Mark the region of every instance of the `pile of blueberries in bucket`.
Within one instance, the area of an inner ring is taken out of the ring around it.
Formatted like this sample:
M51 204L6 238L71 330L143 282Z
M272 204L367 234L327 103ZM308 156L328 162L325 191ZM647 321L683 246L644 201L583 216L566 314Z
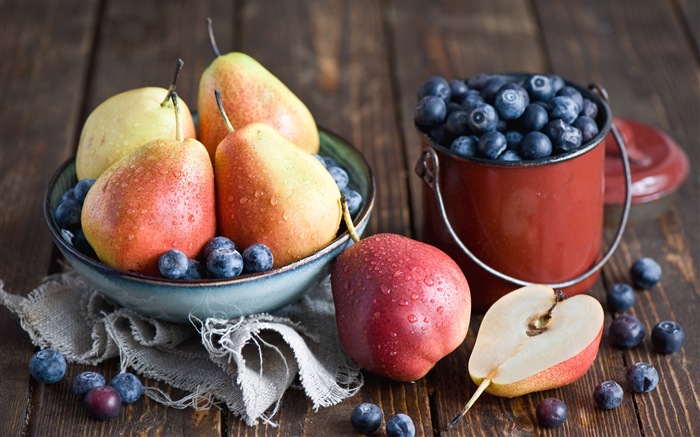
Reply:
M492 74L479 74L463 80L457 79L449 81L440 75L431 76L417 91L418 102L414 109L414 119L416 126L436 143L461 156L504 161L518 161L539 159L572 151L580 147L599 133L600 127L597 121L599 109L596 103L585 97L575 88L568 85L559 75L529 74L515 76Z

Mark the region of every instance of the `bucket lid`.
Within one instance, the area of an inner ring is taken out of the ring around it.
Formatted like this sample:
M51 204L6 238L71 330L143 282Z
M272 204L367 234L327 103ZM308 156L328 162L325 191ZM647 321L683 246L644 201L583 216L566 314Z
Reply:
M632 206L658 201L675 193L686 179L689 172L688 158L682 149L665 133L649 125L636 121L619 117L613 117L613 122L624 140L630 163ZM624 204L625 194L625 179L619 150L614 141L606 141L605 174L605 206L618 206ZM661 205L669 206L668 202L657 202Z

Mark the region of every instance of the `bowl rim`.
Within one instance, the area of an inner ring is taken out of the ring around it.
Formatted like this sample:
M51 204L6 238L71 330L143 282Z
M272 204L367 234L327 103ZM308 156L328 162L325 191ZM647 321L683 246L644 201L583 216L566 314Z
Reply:
M56 245L76 258L84 264L104 275L115 276L136 282L157 286L166 286L180 288L196 288L218 286L229 286L251 282L263 278L275 277L300 268L336 250L351 239L349 231L346 229L341 233L329 244L313 254L276 269L242 275L233 278L184 280L161 278L130 271L121 270L107 265L98 260L84 254L66 241L56 222L50 206L51 202L51 193L61 175L65 172L67 167L74 164L76 156L72 155L61 164L51 177L44 194L43 209L44 219ZM370 219L376 196L376 184L373 170L363 153L345 138L328 129L318 126L319 133L329 136L341 142L359 157L361 166L367 173L367 188L368 196L353 222L356 228ZM341 219L341 229L344 224Z

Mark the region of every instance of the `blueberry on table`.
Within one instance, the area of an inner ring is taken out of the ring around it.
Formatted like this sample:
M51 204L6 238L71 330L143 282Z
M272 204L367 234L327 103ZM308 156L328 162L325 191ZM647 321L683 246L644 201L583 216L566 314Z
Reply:
M571 98L576 104L580 113L583 108L583 97L581 93L575 88L570 86L564 86L559 90L555 92L555 96L565 96Z
M359 211L362 204L363 199L361 194L355 190L348 187L341 190L341 195L345 197L348 206L348 210L351 215L355 214Z
M228 248L222 248L212 251L207 258L206 267L211 277L221 279L228 278L232 278L240 275L243 269L243 260L241 255L237 250Z
M386 424L386 433L387 437L411 437L415 436L415 425L410 416L403 413L399 413L389 418Z
M585 143L589 141L599 133L599 129L597 123L593 119L589 117L584 115L580 115L572 124L572 126L580 130L582 134L582 142Z
M31 375L38 381L44 384L52 384L62 379L65 375L67 367L65 359L61 353L54 349L45 349L36 352L31 358L29 362L29 370Z
M376 404L370 403L361 403L354 408L351 413L350 420L351 424L355 430L363 434L369 435L376 431L381 425L383 418L383 414L380 408Z
M600 383L595 389L593 395L594 400L597 406L601 409L609 410L618 407L622 402L624 394L622 387L614 380L610 380Z
M449 147L451 151L463 157L472 157L476 156L477 152L477 146L479 139L475 136L461 136L453 140Z
M479 139L477 146L478 151L481 156L492 159L496 159L505 151L507 144L505 136L500 131L490 131L483 134Z
M113 387L109 385L105 385L91 390L86 393L83 399L83 403L90 416L94 419L104 421L116 417L121 411L122 399L118 391Z
M623 314L614 319L609 328L609 334L612 344L623 349L628 349L633 348L641 344L646 333L644 326L638 318L628 314Z
M495 130L498 124L499 119L496 111L494 107L488 104L485 104L474 107L469 113L468 123L470 129L477 134L481 134Z
M579 112L579 108L576 103L571 97L563 96L558 96L553 98L549 101L550 107L549 114L549 118L553 120L557 119L561 119L567 124L573 123L578 116Z
M185 276L189 267L189 261L187 255L181 251L176 249L171 249L161 255L158 261L158 267L161 274L164 278L171 279L183 279Z
M55 211L54 217L58 226L62 229L74 230L80 227L81 219L82 205L76 200L68 198L67 199L59 203Z
M127 372L117 374L110 382L110 385L119 392L122 402L129 404L138 400L142 396L143 387L139 378L131 373Z
M615 283L607 292L607 303L608 309L612 312L623 312L631 308L635 304L636 300L635 292L629 284L623 283Z
M549 117L547 109L542 105L536 103L532 103L527 106L518 120L520 127L523 132L540 131L546 126L549 121Z
M444 100L436 96L429 95L422 98L414 108L414 119L417 125L423 127L423 128L434 127L444 122L447 112L447 108Z
M78 181L74 188L74 195L77 201L82 204L89 190L95 182L95 179L91 178L85 178Z
M236 246L232 240L226 237L222 236L216 236L210 240L206 243L202 250L202 257L205 261L210 253L218 249L228 249L235 250Z
M83 398L87 392L94 388L106 385L106 380L101 374L90 371L85 371L74 377L72 385L73 393L80 398Z
M502 89L496 93L494 101L494 106L501 120L514 120L520 117L523 113L529 102L527 94L514 89Z
M652 343L656 351L663 354L669 354L677 352L683 346L685 339L685 334L683 328L679 324L674 321L661 321L653 327L651 337Z
M536 414L539 425L546 428L555 428L561 426L567 418L568 414L568 410L564 402L557 398L553 397L549 397L541 400L536 409Z
M648 289L652 287L661 280L662 272L660 265L654 260L648 257L644 257L635 261L630 268L630 274L633 285L639 289Z
M548 76L536 74L537 75L532 75L527 78L523 86L530 96L531 101L548 101L554 96L554 91L551 80Z
M469 115L466 110L462 108L463 109L453 112L446 117L445 125L446 133L455 138L460 136L467 135L470 133L468 122Z
M328 167L328 172L330 173L337 185L339 190L341 190L346 187L349 181L349 177L346 171L342 167L338 166Z
M243 262L243 268L244 272L248 273L263 272L272 269L273 263L273 255L269 248L266 245L258 243L250 246L245 249L242 254Z
M637 362L626 371L626 380L631 390L637 393L647 393L653 390L657 385L659 381L659 377L657 371L651 364L643 362Z
M538 131L533 131L526 134L523 138L519 146L519 155L524 159L528 160L545 158L552 155L553 149L551 140L544 134Z
M451 88L450 84L446 79L439 75L434 75L424 82L419 88L417 92L417 98L420 100L427 96L435 96L441 98L446 104L451 98Z

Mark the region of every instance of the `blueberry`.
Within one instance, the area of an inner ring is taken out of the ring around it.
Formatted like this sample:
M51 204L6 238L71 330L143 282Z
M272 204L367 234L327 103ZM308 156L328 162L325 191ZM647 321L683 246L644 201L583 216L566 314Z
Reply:
M206 260L211 252L218 249L228 249L235 250L236 246L232 240L226 237L222 236L216 236L210 240L206 243L202 250L202 259Z
M84 405L90 416L97 420L104 421L116 417L121 411L122 399L118 391L113 386L105 385L91 390L86 393L83 399Z
M600 383L595 389L593 395L594 400L597 406L601 409L609 410L618 407L622 402L624 393L622 388L615 380L610 380Z
M543 133L537 131L533 131L526 134L521 141L519 148L519 154L522 158L527 160L544 158L550 156L551 156L553 148L551 140Z
M544 106L536 103L532 103L527 106L518 121L523 132L540 131L546 126L549 121L548 113Z
M259 244L254 244L248 247L243 251L242 255L244 271L248 273L263 272L272 269L273 263L273 255L269 248L266 245L258 243Z
M551 84L553 91L555 94L565 86L565 81L559 76L550 74L549 76Z
M451 136L456 138L460 136L467 135L470 133L468 122L469 114L463 109L456 111L447 116L445 123L445 128L447 133Z
M575 101L571 97L563 96L558 96L551 99L549 103L551 107L549 111L549 118L553 120L557 119L561 119L567 124L571 124L578 117L579 109Z
M575 103L580 112L583 108L583 98L580 92L573 87L569 86L564 86L554 94L557 96L563 96L570 97Z
M614 319L609 328L609 335L612 342L617 347L625 349L633 348L641 344L646 333L645 329L640 320L633 316L628 314L623 314Z
M333 167L338 165L337 161L334 158L330 157L326 156L328 157L323 157L323 160L326 168L328 168Z
M77 182L74 188L74 195L77 201L81 204L83 203L86 195L89 190L95 182L95 179L91 178L84 178Z
M477 145L477 149L480 155L492 159L496 159L499 155L505 151L507 145L505 136L500 131L490 131L485 133L480 137Z
M420 100L427 96L436 96L446 103L450 100L451 94L451 90L449 82L446 79L439 75L434 75L424 82L418 90L417 95L418 100Z
M326 166L326 162L324 158L320 154L314 153L311 155L318 160L325 168Z
M61 203L67 200L77 201L76 197L75 196L75 187L73 187L68 189L68 190L64 192L59 202L60 203Z
M475 90L470 90L465 98L462 103L462 105L468 112L475 108L486 103L480 95L479 91Z
M651 364L643 362L638 362L628 369L626 373L626 380L631 390L637 393L647 393L655 388L659 381L659 377L657 371Z
M583 102L583 108L581 112L581 114L586 116L592 119L596 118L598 114L598 107L595 103L590 100L584 97Z
M580 115L572 124L572 126L580 130L582 134L582 142L585 143L589 141L599 133L599 129L597 123L591 118L584 115Z
M238 276L242 272L243 266L243 260L241 255L237 250L228 248L221 248L213 251L207 256L206 267L212 278L232 278Z
M62 379L65 375L67 367L65 359L61 353L54 349L45 349L37 352L32 356L29 362L29 370L32 376L38 381L45 384L52 384Z
M465 107L459 103L458 103L451 101L446 104L446 117L449 117L450 114L457 111L464 110L465 110Z
M75 249L87 256L97 260L97 256L94 250L87 240L82 228L80 228L75 231L71 241Z
M636 260L632 265L630 269L630 274L633 285L639 289L648 289L652 287L661 280L662 274L661 268L657 262L651 258L645 257Z
M491 79L492 75L483 73L471 76L466 80L466 82L469 88L475 90L481 90L488 80Z
M568 414L568 410L564 402L557 398L551 397L541 400L536 409L536 414L539 425L546 428L555 428L561 426L567 418Z
M341 190L346 187L349 181L349 177L347 173L344 169L339 166L328 167L329 174L330 173L337 185L339 190Z
M346 187L345 189L341 190L341 195L343 195L347 202L349 214L353 215L359 211L362 204L362 195L358 192L350 188Z
M483 86L480 91L480 95L486 102L491 103L494 101L496 94L507 82L502 76L492 76Z
M192 280L203 279L207 277L206 267L198 260L194 259L188 259L188 267L184 275L181 279Z
M453 80L449 82L451 94L451 100L455 102L462 102L467 95L469 89L465 81L461 80Z
M61 202L57 207L55 213L55 219L58 226L63 229L74 230L80 227L81 219L82 205L76 200L67 199L67 200Z
M110 382L110 385L119 392L122 402L128 404L136 402L142 396L143 387L141 382L138 377L131 373L125 372L117 374Z
M450 146L450 150L459 155L465 157L473 157L477 155L477 150L478 138L474 136L460 136L453 141Z
M523 113L528 104L527 94L514 89L502 89L495 95L494 106L501 120L514 120L520 117Z
M417 125L424 127L434 127L444 122L447 111L445 101L439 97L430 95L429 95L422 98L414 109L414 119Z
M389 418L386 423L386 433L387 437L411 437L415 436L415 425L410 416L403 413L399 413Z
M546 134L550 139L555 149L560 152L567 152L575 149L581 146L582 142L582 136L581 131L567 124L562 119L557 119L549 122L544 128L542 132Z
M447 144L448 140L448 135L446 131L445 127L442 123L441 125L434 127L429 130L428 135L435 143L440 144Z
M381 425L383 418L383 414L380 408L376 404L370 403L361 403L352 410L350 418L350 422L355 430L363 434L369 435L376 431Z
M685 339L685 334L683 329L679 324L674 321L662 321L654 326L652 330L651 337L652 343L656 351L663 354L669 354L677 352L683 346Z
M183 279L189 267L189 261L187 255L177 249L171 249L161 255L158 261L158 267L162 276L168 279Z
M523 138L523 134L515 130L509 130L504 133L506 140L507 145L507 149L512 150L517 150L518 147Z
M508 149L506 149L498 158L498 160L502 161L513 162L518 162L523 160L521 156L514 150Z
M537 75L532 75L526 79L523 86L530 96L531 101L548 101L554 96L554 91L551 80L548 76L536 74Z
M470 128L474 133L479 134L495 130L499 121L497 113L494 107L488 104L483 104L472 109L469 113L468 123Z
M83 398L88 391L94 388L106 385L106 380L100 373L89 371L79 373L73 380L72 389L74 394L81 398Z
M623 283L615 283L607 292L607 303L608 309L612 312L623 312L631 308L636 303L636 297L633 289L629 284Z

